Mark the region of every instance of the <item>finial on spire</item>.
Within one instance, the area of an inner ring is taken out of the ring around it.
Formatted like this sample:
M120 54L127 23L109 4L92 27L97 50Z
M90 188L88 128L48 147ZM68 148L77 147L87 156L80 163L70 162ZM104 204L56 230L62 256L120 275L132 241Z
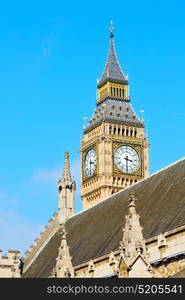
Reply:
M67 152L65 152L65 159L68 159L69 157L69 153Z
M109 30L110 32L110 38L112 39L114 36L113 32L115 29L114 25L113 27L113 22L111 19L110 24Z
M62 227L60 227L61 229L61 233L60 231L61 236L61 240L66 240L67 236L66 227L65 229L65 225L63 222L60 226Z
M136 213L135 206L136 208L136 200L137 200L135 195L136 194L132 192L129 196L129 201L128 199L129 204L128 202L129 212L131 214Z

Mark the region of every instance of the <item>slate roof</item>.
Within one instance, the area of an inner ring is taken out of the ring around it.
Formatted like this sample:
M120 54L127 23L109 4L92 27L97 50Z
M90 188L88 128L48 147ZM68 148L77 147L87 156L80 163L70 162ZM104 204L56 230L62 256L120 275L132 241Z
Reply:
M145 127L144 126L144 122L139 119L129 101L122 101L111 99L107 99L102 103L101 103L97 106L91 119L89 123L89 124L84 131L84 133L89 132L87 131L92 130L93 127L95 127L103 121L107 121L115 123L128 124L135 126Z
M185 158L172 165L111 196L111 197L88 209L68 219L66 227L68 233L67 240L72 258L73 267L80 264L104 255L109 253L113 250L117 250L123 234L122 230L125 223L125 216L128 212L128 197L131 192L135 192L137 198L136 209L138 214L140 214L140 221L143 228L143 234L145 239L149 238L158 234L185 224ZM60 236L57 232L51 239L26 272L23 277L47 277L51 274L52 270L55 265L58 252L58 248L60 244Z
M108 55L106 63L105 68L102 75L100 81L99 79L98 87L101 87L107 80L120 83L127 83L128 81L127 75L124 74L118 61L118 59L116 53L113 36L113 34L111 34L110 37L110 43Z

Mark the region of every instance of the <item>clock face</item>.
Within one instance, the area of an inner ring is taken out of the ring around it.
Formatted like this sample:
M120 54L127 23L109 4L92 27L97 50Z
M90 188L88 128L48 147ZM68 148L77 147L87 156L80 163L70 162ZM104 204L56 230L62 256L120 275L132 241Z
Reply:
M85 174L89 177L93 176L94 173L96 168L97 163L96 158L96 151L93 149L92 149L88 151L85 158L84 164L84 168Z
M115 150L114 156L114 160L116 165L122 172L127 173L132 173L136 171L139 167L140 163L140 159L138 154L135 150L135 149L129 146L123 145L125 146L121 146Z

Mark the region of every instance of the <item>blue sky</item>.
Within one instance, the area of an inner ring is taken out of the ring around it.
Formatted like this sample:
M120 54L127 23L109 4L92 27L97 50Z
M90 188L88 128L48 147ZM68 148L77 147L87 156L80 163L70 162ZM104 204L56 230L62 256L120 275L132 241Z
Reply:
M64 151L69 150L73 173L79 185L79 151L84 115L90 118L95 107L96 89L96 80L102 73L107 55L109 42L108 34L109 20L113 19L115 26L115 41L118 58L123 69L128 71L131 90L132 104L138 114L141 109L145 110L144 117L150 140L150 172L152 173L183 157L185 146L184 132L185 112L185 75L185 34L184 1L103 1L95 0L89 3L85 1L32 1L28 2L22 1L8 1L1 3L0 18L0 118L0 249L19 249L24 252L57 209L57 180L62 170ZM77 195L77 211L81 208L78 188Z

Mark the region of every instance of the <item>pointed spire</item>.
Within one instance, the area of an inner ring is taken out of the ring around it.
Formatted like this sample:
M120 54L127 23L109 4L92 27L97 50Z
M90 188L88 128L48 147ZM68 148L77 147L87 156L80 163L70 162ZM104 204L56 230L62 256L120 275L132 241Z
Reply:
M66 183L68 183L72 181L71 171L70 170L69 157L69 153L67 152L65 152L64 159L64 163L63 174L61 179Z
M75 196L76 184L74 179L71 174L69 160L69 153L65 151L64 161L63 176L59 179L58 184L58 211L58 219L60 224L64 222L72 215L73 215L75 210L74 205Z
M75 277L74 274L74 268L73 268L70 254L68 245L67 244L67 234L66 229L64 224L61 224L61 233L60 231L61 237L61 244L59 248L59 251L57 259L56 258L57 262L56 264L55 273L57 278L64 278Z
M127 82L127 77L123 72L118 61L115 48L114 41L114 35L113 33L114 29L112 21L111 20L111 25L109 29L110 33L110 43L107 61L105 67L105 68L100 80L99 79L98 87L102 86L105 82L109 80L110 81L123 83Z

